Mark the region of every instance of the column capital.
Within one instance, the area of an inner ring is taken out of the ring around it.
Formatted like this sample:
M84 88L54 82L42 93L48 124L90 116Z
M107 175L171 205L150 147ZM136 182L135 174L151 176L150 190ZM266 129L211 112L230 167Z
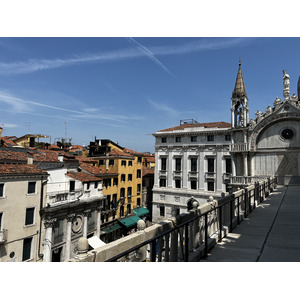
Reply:
M83 211L83 216L88 216L88 215L91 211L91 209L87 209Z
M66 217L68 222L72 222L76 215L75 213L71 213L73 214L68 214Z
M52 218L54 219L48 219L44 220L44 224L45 228L49 228L52 227L53 229L54 225L54 224L57 220L57 218Z

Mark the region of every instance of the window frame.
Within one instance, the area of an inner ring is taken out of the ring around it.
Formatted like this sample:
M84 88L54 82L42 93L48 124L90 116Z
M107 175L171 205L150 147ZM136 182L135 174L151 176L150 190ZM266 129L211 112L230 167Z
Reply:
M214 137L216 136L213 135L207 135L207 141L212 142L214 141Z
M25 226L24 224L25 227L34 225L35 223L35 207L28 207L27 209L26 207L25 214L25 223L24 221ZM32 212L32 216L29 215L29 210L30 210L34 211ZM31 222L31 216L32 218L32 223L28 223L30 220Z
M32 195L37 194L37 182L35 181L28 181L27 195ZM30 189L30 184L34 184L34 192L32 192L30 191L31 187Z
M2 196L0 193L0 198L5 198L5 183L4 182L0 182L0 186L2 186L2 190L0 187L0 191L2 191Z
M197 136L191 136L191 142L197 142Z
M23 239L22 256L22 261L27 261L31 259L32 259L32 250L33 246L32 248L33 237L29 237L24 239ZM25 254L25 249L25 241L28 242L30 242L26 244L27 245L29 245L29 249L26 249L27 250ZM26 253L28 255L29 253L29 257L25 256Z

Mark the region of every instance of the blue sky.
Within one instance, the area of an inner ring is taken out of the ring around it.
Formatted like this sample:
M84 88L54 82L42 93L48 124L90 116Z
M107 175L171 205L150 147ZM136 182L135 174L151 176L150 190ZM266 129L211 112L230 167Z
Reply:
M242 70L250 105L250 117L253 117L257 109L264 111L268 105L272 105L276 97L282 98L282 70L285 69L290 76L291 93L297 92L297 83L300 72L300 38L212 38L158 38L146 37L129 38L123 37L115 38L16 38L2 37L0 41L0 126L4 127L3 135L19 136L29 133L50 135L53 143L55 138L65 137L65 127L68 135L74 144L88 144L94 137L113 140L123 146L139 151L154 152L154 137L150 134L159 130L178 125L180 120L193 118L200 122L225 121L230 122L230 100L238 69L239 56L242 61Z

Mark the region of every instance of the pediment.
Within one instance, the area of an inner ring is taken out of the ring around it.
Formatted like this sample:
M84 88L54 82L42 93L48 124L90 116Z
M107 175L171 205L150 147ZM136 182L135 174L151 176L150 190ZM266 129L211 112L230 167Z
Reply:
M300 103L298 101L296 102L288 101L284 101L273 113L273 115L277 114L288 113L300 113L300 107L296 104Z

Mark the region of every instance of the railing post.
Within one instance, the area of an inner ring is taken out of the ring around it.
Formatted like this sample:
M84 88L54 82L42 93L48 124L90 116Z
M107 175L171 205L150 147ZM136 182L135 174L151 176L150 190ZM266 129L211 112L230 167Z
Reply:
M189 226L187 223L185 226L185 240L184 238L185 243L184 260L186 262L188 262L189 250Z
M171 234L171 239L170 256L170 261L173 262L177 262L178 260L178 229L175 229ZM172 212L172 220L174 224L175 228L177 225L176 212L175 208L173 208L171 214Z
M156 240L155 240L151 242L150 247L150 260L151 262L155 262L156 260Z
M169 243L169 235L168 233L165 237L165 261L168 262L169 262L169 250L170 252Z
M230 202L230 232L232 232L233 228L233 207L234 195L232 194Z
M205 224L204 229L205 229L204 232L205 230L204 243L205 243L204 246L205 246L204 249L204 257L207 257L208 249L208 213L205 213L205 219L204 226Z
M238 196L237 199L237 223L239 226L240 222L240 196Z
M222 206L218 207L219 209L219 242L221 242L222 238L222 226L223 228L222 223L222 209L223 207Z

